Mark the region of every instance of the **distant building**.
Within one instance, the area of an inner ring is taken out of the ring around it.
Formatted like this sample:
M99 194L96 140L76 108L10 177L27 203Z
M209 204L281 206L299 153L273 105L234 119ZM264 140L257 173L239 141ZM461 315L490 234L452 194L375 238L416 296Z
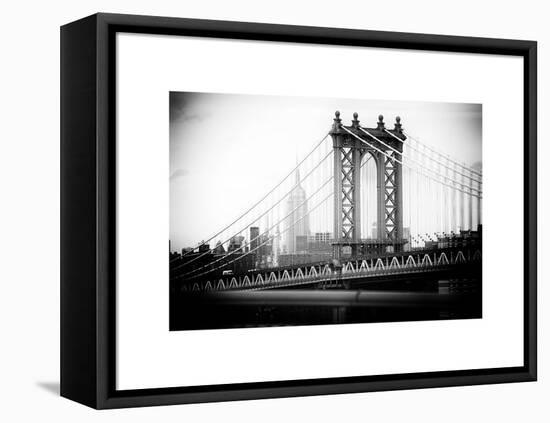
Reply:
M309 242L312 243L316 243L320 242L322 243L326 243L330 242L332 237L330 232L317 232L313 235L309 236Z
M371 229L370 239L378 239L378 230L376 222L373 222ZM403 227L403 239L407 239L407 241L410 237L410 228L408 227Z
M328 252L332 252L332 234L329 232L316 232L316 233L308 237L308 252L313 253Z
M271 255L273 246L273 239L269 234L265 233L260 236L259 242L260 240L260 246L258 250L258 255L262 258L264 258Z
M284 242L287 253L291 254L299 251L297 248L297 236L309 236L308 205L306 199L306 195L305 191L301 185L301 182L299 170L297 168L295 175L295 185L287 200L285 210L285 216L289 215L284 221Z
M261 244L259 227L255 226L251 227L250 228L250 250L257 254L259 254L258 249Z
M279 225L277 225L274 237L272 240L272 259L271 261L273 266L277 266L279 262L280 246L280 236Z
M231 252L237 250L243 246L244 236L238 235L237 236L233 236L230 240L228 248L228 252ZM242 249L238 252L243 252L244 249Z
M297 235L295 238L295 251L296 253L300 253L307 252L308 250L308 236L306 235Z
M213 251L214 254L220 254L218 255L225 254L226 252L221 242L222 241L218 241Z

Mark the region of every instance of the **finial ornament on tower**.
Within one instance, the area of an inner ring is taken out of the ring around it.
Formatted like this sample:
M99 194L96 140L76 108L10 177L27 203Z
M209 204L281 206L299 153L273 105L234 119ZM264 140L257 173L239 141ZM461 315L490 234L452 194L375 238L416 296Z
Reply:
M340 117L340 113L337 109L337 111L335 111L335 116L333 126L333 131L338 131L340 128L341 121Z
M396 120L394 130L399 133L402 133L402 127L401 120L400 116L396 116Z
M358 113L356 112L354 112L353 116L352 125L354 128L358 128L359 126Z
M377 129L379 130L383 130L385 129L385 125L383 120L384 118L382 114L381 113L378 117Z

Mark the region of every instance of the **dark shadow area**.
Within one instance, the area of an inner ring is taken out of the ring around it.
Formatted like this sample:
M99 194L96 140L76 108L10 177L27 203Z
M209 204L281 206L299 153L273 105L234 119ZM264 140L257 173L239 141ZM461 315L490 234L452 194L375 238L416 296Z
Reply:
M170 311L170 330L225 329L233 328L335 324L371 323L482 318L482 293L480 274L466 278L441 280L437 278L429 279L424 275L420 281L368 282L354 281L358 289L303 289L238 290L172 293Z

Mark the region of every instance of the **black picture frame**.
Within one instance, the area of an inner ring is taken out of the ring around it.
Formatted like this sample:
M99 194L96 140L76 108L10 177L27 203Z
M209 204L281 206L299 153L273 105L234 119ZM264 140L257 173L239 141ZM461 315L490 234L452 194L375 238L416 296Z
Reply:
M529 381L537 378L536 307L537 206L536 155L537 121L537 43L527 41L279 25L99 13L61 27L61 395L96 409L331 394ZM115 212L116 196L115 173L115 96L116 36L118 32L175 35L347 46L360 46L445 52L461 52L519 56L524 58L524 336L524 365L520 367L492 368L469 370L313 379L133 390L116 390L115 386L115 311L116 227Z

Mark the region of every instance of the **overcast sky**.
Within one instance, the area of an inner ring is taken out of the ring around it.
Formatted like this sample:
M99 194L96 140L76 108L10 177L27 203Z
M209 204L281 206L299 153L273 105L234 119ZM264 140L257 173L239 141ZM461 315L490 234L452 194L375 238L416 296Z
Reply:
M378 115L382 114L388 128L392 128L398 114L404 129L414 137L469 165L481 163L482 113L481 105L450 103L402 102L378 100L336 99L301 97L286 97L228 94L187 93L171 92L170 97L170 236L173 251L193 245L213 234L256 201L292 169L297 159L303 157L330 130L335 110L339 110L344 124L349 125L354 112L358 112L362 127L375 127Z

